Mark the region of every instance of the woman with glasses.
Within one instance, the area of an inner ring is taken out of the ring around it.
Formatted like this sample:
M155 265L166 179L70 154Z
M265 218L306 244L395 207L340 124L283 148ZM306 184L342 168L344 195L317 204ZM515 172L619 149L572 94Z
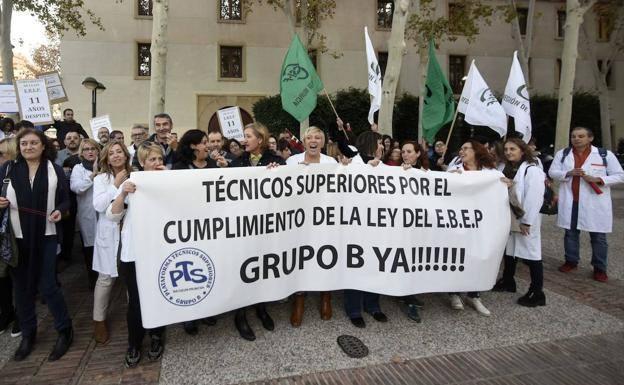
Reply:
M6 188L6 197L0 197L0 208L9 208L11 226L17 242L17 250L19 254L17 266L11 269L17 313L22 333L22 340L14 355L15 361L22 361L33 351L37 330L37 317L35 309L35 297L38 292L45 301L54 321L54 326L59 335L54 347L48 358L49 362L58 360L67 352L73 340L73 332L72 323L62 291L56 280L57 249L62 239L62 227L60 223L63 213L68 212L70 204L67 180L61 167L54 164L55 152L45 135L40 131L32 129L24 129L15 137L19 147L16 160L4 164L0 170L0 174L9 182Z
M70 188L76 194L77 206L77 215L83 248L83 252L89 280L89 286L93 291L97 278L97 273L93 271L93 255L97 217L93 204L93 181L99 171L97 165L100 147L96 141L90 138L82 139L79 149L79 157L81 162L73 168L70 179Z

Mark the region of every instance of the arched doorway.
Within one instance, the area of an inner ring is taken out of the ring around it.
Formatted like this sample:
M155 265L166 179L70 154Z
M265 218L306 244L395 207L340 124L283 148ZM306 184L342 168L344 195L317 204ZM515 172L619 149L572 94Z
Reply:
M218 117L216 111L211 117L208 124L208 132L215 131L219 130L222 131L219 123ZM243 123L243 127L248 124L253 123L253 119L250 113L244 109L239 107ZM219 110L232 107L234 106L225 106L219 109Z

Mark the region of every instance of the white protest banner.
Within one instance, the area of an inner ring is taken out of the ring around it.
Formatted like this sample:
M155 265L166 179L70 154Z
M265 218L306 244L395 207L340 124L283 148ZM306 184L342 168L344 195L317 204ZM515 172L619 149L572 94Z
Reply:
M522 69L517 57L517 51L514 52L512 64L504 95L501 103L506 113L514 118L514 126L515 130L523 135L522 138L525 143L529 142L532 132L531 133L532 126L531 121L529 95Z
M93 136L97 141L99 137L98 133L101 128L106 128L110 134L112 126L109 115L104 115L97 117L93 118L89 121Z
M235 106L221 109L217 111L220 126L222 130L224 137L231 139L242 140L244 139L243 128L243 124L241 116L239 106Z
M68 99L59 74L56 70L51 72L48 72L37 75L37 79L44 79L46 83L47 90L51 104L58 104L63 102L68 101Z
M368 90L371 100L371 104L368 116L368 120L370 124L374 124L374 113L380 109L382 96L382 77L381 72L375 52L366 27L365 28L365 43L367 58L368 84Z
M13 84L0 84L0 113L15 113L19 112L19 107L17 101L16 93L15 88Z
M211 316L252 304L280 299L299 291L324 291L354 289L396 296L425 292L460 292L490 290L494 285L510 227L507 187L500 180L502 174L496 171L445 173L388 167L325 165L279 166L273 169L251 168L141 172L132 174L130 180L136 184L136 192L130 195L128 213L124 221L132 235L129 254L135 256L143 325L148 328Z
M487 126L491 128L495 131L502 137L507 134L507 115L491 90L488 86L478 70L473 59L471 64L467 78L458 103L458 111L465 115L464 119L470 124L475 125Z
M54 121L51 108L44 79L31 79L27 80L15 80L15 88L18 99L18 103L21 119L30 121L35 125L52 124Z

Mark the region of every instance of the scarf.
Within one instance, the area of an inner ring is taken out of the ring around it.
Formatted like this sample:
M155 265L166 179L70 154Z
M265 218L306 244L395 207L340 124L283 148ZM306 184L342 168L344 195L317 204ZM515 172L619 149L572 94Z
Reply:
M83 159L82 162L83 167L87 170L92 172L93 170L93 162L88 161L85 159Z

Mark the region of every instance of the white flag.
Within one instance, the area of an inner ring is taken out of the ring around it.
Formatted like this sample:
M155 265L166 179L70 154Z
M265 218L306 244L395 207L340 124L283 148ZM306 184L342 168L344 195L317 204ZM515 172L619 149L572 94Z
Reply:
M365 27L365 41L367 58L368 80L368 91L371 96L371 104L368 117L369 123L374 124L374 113L380 109L382 94L382 88L381 71L375 53L373 46L369 37L367 27Z
M502 137L507 133L507 115L493 93L485 82L478 70L473 59L458 105L458 111L465 115L464 119L470 124L475 125L487 126L493 129Z
M519 62L517 56L517 51L515 51L510 72L502 102L502 106L507 114L514 118L515 130L523 135L522 140L528 143L531 137L531 121L529 96L524 76Z

